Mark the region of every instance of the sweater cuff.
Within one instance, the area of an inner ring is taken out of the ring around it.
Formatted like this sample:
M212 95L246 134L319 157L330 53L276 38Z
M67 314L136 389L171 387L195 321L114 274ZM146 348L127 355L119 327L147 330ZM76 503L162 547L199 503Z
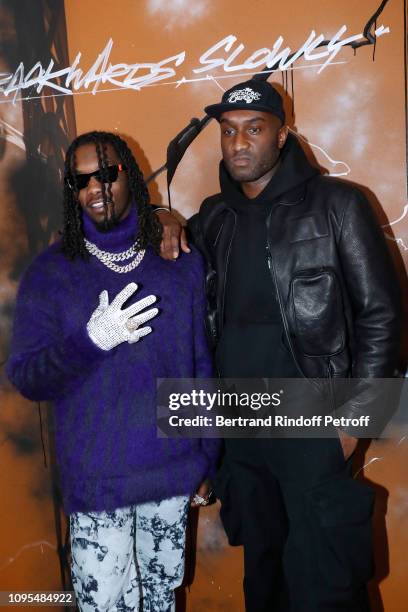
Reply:
M203 438L201 441L202 448L204 452L208 459L208 468L207 472L206 477L213 482L217 473L218 469L218 465L220 456L221 446L221 440L216 438Z

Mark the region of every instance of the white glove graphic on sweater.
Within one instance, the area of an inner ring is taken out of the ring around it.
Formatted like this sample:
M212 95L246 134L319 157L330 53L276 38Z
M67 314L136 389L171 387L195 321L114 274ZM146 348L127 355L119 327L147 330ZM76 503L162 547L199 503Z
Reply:
M144 323L158 314L158 308L153 308L138 315L136 314L156 301L156 296L150 295L142 299L125 309L121 308L130 296L134 294L138 287L136 283L129 283L113 300L110 305L107 290L102 291L99 296L99 305L92 314L90 319L87 324L88 335L95 344L103 350L108 351L124 342L135 343L142 337L148 334L153 330L149 327L140 327Z

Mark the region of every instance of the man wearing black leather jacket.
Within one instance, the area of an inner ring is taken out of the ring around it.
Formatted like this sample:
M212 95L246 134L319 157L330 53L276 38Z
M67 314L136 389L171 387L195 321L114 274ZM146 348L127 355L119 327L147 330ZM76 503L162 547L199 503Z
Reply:
M296 137L287 130L280 94L269 83L252 80L235 86L223 94L222 102L204 109L220 123L223 160L220 165L221 193L206 199L188 224L191 238L207 260L208 329L220 376L239 378L384 378L393 376L398 353L399 333L399 287L382 233L362 192L351 184L325 176L309 163ZM351 457L358 441L346 427L336 438L306 439L226 439L225 454L217 491L222 503L221 515L231 544L243 544L245 567L244 589L247 612L360 612L370 610L365 586L372 574L371 525L373 494L367 486L351 478ZM349 401L344 407L342 417L357 417L368 411L364 403ZM165 213L160 217L164 225L175 228L175 222Z

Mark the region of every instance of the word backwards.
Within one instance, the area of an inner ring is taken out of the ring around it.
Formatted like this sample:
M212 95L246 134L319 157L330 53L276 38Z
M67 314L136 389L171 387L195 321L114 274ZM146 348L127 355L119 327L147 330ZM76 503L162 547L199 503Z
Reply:
M81 90L90 90L93 94L97 93L100 86L108 84L114 88L139 90L142 88L177 76L177 69L186 61L186 50L157 62L137 63L133 64L121 63L111 64L110 57L114 40L110 39L89 70L85 72L80 66L82 52L77 54L71 66L56 70L53 58L45 68L39 60L27 73L22 61L14 73L0 73L0 92L6 97L13 93L15 101L19 91L34 88L37 94L41 94L43 88L47 87L63 95L70 95ZM318 47L326 40L323 34L317 35L313 29L302 46L294 53L289 46L282 48L284 40L280 35L271 48L260 48L244 58L245 45L241 43L237 44L237 37L233 35L227 36L206 50L199 59L200 67L193 68L192 72L196 75L205 74L205 76L188 79L184 76L173 82L177 85L185 83L213 78L212 72L221 70L225 73L248 71L254 72L263 67L267 70L286 70L301 58L308 62L325 59L318 70L318 74L332 63L344 46L363 39L365 35L361 33L343 38L348 28L344 24L324 46ZM389 27L379 26L375 32L377 38L390 32Z

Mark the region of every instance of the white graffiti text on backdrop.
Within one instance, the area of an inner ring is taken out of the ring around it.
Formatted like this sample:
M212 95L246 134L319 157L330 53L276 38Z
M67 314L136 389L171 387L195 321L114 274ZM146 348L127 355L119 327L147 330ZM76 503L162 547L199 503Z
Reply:
M62 95L70 95L81 90L88 90L96 94L100 86L108 84L114 88L139 90L143 87L176 77L178 68L186 61L186 51L181 52L158 62L129 64L125 63L112 64L109 60L114 42L110 39L89 70L85 72L80 66L82 54L78 53L71 66L56 71L52 58L46 68L39 61L27 71L21 62L14 73L0 73L0 92L6 97L13 93L15 100L19 92L32 88L40 95L45 86ZM322 34L318 36L313 30L302 46L294 53L289 46L282 48L284 40L280 35L271 48L260 48L244 59L245 44L241 43L237 44L237 36L230 35L219 41L204 52L199 59L200 66L192 70L194 74L205 74L204 78L211 78L213 72L221 70L227 73L248 71L253 73L263 67L269 70L286 70L301 58L308 62L326 59L319 66L319 73L332 63L344 46L364 38L363 33L343 38L348 29L344 24L325 46L318 48L325 38ZM375 32L377 38L390 32L389 27L379 26ZM204 77L188 79L184 76L173 82L177 84L200 80Z

